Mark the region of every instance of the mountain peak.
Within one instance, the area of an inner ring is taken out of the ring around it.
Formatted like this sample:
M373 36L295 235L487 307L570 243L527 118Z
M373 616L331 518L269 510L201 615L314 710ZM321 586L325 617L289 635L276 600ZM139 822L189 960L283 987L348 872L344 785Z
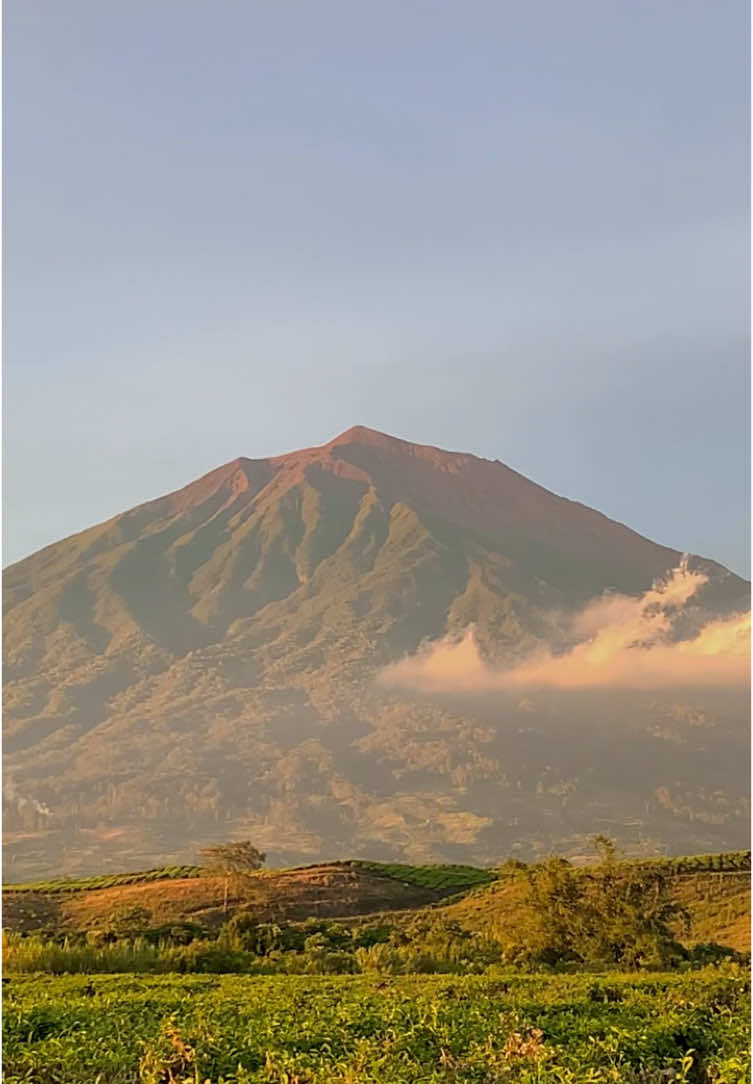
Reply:
M367 440L375 438L380 439L396 439L387 434L364 425L356 424L336 436L330 443L348 442L356 440Z
M404 447L411 446L409 442L363 425L355 425L336 436L328 443L327 447L342 445L356 444L377 447Z
M473 460L478 458L466 453L447 450L434 445L417 443L357 424L335 437L324 447L328 449L339 447L358 446L415 457L437 464L454 460Z

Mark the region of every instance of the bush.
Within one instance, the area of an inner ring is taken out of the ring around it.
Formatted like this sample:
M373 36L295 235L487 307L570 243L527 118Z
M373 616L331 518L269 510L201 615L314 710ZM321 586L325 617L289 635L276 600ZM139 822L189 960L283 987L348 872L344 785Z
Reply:
M670 965L678 958L678 949L671 930L672 923L685 914L671 898L669 876L663 867L617 862L613 843L606 838L597 837L602 859L597 866L578 870L559 857L528 868L522 874L525 886L522 914L514 929L499 931L506 959L517 964L528 963L556 966L564 964L634 968L640 966Z
M716 943L698 943L684 953L685 959L695 966L700 967L725 961L745 964L747 960L746 956L727 946L720 945Z

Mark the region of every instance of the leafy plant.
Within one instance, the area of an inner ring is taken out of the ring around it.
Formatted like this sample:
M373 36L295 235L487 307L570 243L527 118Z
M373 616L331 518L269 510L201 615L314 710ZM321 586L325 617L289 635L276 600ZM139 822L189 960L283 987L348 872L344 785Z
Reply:
M390 974L250 976L218 975L82 975L13 977L4 987L3 1044L5 1084L38 1081L47 1084L187 1084L422 1084L445 1081L449 1084L680 1084L742 1084L749 1080L749 977L745 969L731 963L684 974L522 975L500 970L480 976Z

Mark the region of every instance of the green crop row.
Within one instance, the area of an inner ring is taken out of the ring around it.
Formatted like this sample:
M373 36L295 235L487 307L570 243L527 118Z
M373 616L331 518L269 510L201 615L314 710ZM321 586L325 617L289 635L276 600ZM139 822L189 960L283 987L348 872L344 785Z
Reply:
M594 1084L664 1081L739 1084L749 1080L749 982L742 967L728 966L686 974L521 976L504 972L481 976L295 976L280 978L210 975L13 977L3 990L3 1077L5 1084L40 1081L74 1084L156 1084L167 1081L200 1081L204 1084L403 1084L508 1082L512 1084Z
M195 877L201 874L201 868L194 865L182 865L137 872L94 876L72 879L60 879L4 885L3 892L53 894L77 892L159 881Z
M741 872L749 872L751 867L751 851L737 851L720 853L689 856L674 857L657 860L659 864L673 873ZM655 863L648 862L644 864L650 865Z
M358 860L351 865L416 886L438 890L458 889L486 884L494 880L497 876L493 871L472 866L447 864L418 866L394 863L383 863ZM62 878L43 881L3 885L4 892L54 894L75 892L166 880L196 877L202 873L201 867L194 865L178 865L144 871L92 876L81 878ZM731 872L750 872L751 851L736 851L723 853L660 859L654 861L674 873ZM654 860L640 864L653 865Z
M354 865L383 876L389 877L414 886L439 890L467 887L489 883L496 879L492 871L465 865L435 865L419 866L361 861L357 861Z

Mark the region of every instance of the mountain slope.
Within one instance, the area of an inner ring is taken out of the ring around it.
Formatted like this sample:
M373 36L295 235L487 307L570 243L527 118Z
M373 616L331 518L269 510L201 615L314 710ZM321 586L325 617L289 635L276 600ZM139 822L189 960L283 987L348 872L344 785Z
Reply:
M737 696L696 694L692 703L624 696L608 705L593 697L563 705L545 697L532 709L503 699L427 699L382 690L373 681L380 667L416 650L422 641L475 626L479 647L491 661L509 660L552 636L551 612L572 610L606 590L637 595L679 563L680 555L585 507L552 494L499 463L415 445L356 426L326 445L267 460L237 459L180 490L46 548L6 570L4 581L6 856L13 879L66 869L74 871L191 857L202 839L248 834L278 859L292 861L353 851L378 857L488 859L514 848L571 846L598 821L687 850L745 845L745 715ZM692 560L710 579L697 601L711 615L747 607L748 585L714 562Z

